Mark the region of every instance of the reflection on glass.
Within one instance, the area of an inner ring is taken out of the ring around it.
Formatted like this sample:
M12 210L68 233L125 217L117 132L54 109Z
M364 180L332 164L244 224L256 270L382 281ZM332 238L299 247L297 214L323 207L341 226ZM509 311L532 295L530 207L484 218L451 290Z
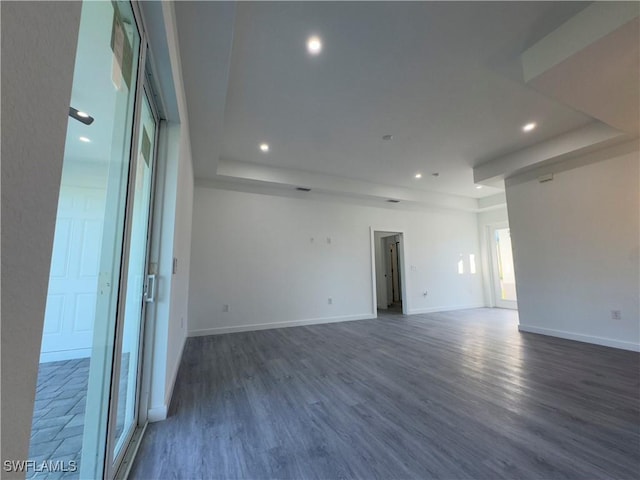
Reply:
M130 4L125 2L84 2L82 9L70 106L94 118L90 124L69 116L53 248L29 455L29 460L60 462L61 472L52 472L52 478L102 478L105 452L112 358L115 330L115 317L123 240L126 193L133 119L137 65L140 41ZM37 478L47 478L47 473L37 473ZM33 477L33 472L27 472L27 478Z

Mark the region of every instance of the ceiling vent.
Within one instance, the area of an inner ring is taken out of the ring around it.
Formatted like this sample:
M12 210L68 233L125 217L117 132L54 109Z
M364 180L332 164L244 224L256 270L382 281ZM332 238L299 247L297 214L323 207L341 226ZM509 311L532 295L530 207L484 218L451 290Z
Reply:
M553 180L553 173L549 173L538 177L539 184L540 183L545 183Z
M398 203L401 201L394 199L388 199L387 202L392 203Z
M297 187L296 190L304 192L307 192L311 191L311 188L303 187Z

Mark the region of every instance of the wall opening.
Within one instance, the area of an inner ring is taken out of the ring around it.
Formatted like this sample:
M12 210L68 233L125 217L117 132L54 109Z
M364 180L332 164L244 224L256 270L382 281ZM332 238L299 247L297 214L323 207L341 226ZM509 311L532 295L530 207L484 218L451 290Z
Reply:
M372 276L374 299L374 312L381 311L388 313L396 312L406 314L407 310L406 299L406 287L404 261L404 233L395 231L376 231L372 231L373 253L373 260L372 264L373 272Z

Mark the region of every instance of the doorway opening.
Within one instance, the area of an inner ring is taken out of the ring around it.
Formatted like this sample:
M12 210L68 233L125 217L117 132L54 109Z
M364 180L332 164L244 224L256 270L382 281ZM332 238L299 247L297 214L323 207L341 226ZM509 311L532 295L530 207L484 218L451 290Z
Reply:
M490 247L491 255L493 295L494 305L501 308L517 309L517 302L516 285L510 231L508 225L504 224L489 226Z
M394 313L407 314L406 295L406 281L404 263L404 233L395 231L372 230L373 276L373 283L374 311L379 311L386 314Z

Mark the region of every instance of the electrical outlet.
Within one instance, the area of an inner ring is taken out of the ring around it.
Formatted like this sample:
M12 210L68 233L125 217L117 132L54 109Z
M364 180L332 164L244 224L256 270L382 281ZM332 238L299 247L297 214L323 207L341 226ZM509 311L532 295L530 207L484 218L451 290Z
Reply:
M426 290L424 290L423 295L425 298L428 294L428 291Z
M328 300L328 304L331 305L332 305L333 301L331 297L329 297Z
M621 312L620 310L611 310L611 319L614 320L620 320L622 319Z
M223 307L223 312L230 312L230 305L226 304L224 304Z

